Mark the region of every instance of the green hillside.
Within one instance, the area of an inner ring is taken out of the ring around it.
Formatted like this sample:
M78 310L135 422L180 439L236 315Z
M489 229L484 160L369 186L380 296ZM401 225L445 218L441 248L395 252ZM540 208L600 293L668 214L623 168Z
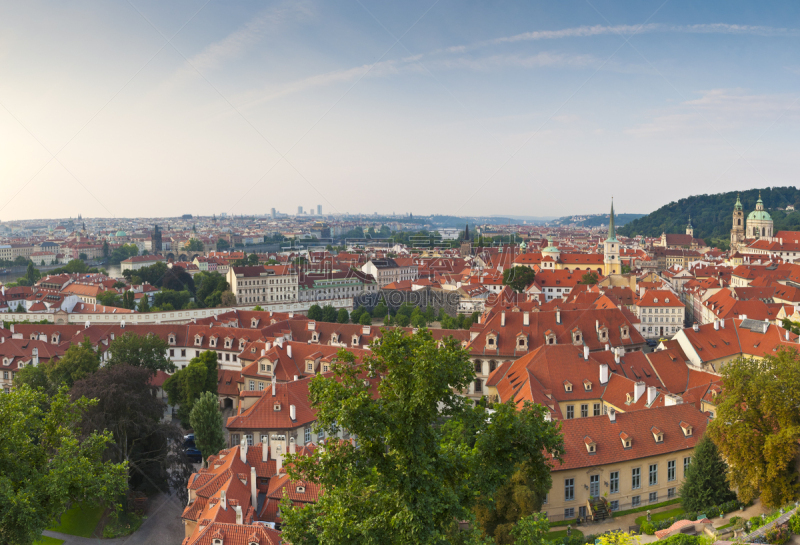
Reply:
M651 237L659 236L662 232L671 233L684 233L690 215L694 230L694 235L707 241L723 243L729 241L733 210L738 193L741 200L746 218L749 213L754 210L759 194L759 188L747 191L694 196L672 202L641 218L637 219L618 229L619 233L629 237L640 235ZM800 208L800 190L791 186L760 189L764 206L769 212L774 222L774 230L800 230L800 211L776 210L791 205Z
M604 214L599 214L584 216L579 216L586 219L578 221L574 220L578 216L569 216L558 218L547 223L553 226L574 224L579 227L591 228L592 227L598 227L602 225L608 225L609 221L609 213ZM615 214L615 225L618 227L626 224L634 220L646 216L643 214Z

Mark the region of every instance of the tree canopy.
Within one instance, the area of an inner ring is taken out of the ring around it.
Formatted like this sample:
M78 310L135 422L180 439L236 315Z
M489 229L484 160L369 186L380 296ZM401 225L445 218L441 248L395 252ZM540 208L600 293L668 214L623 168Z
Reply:
M526 266L513 266L515 267L510 267L503 271L503 284L511 287L515 291L519 293L523 292L534 280L536 274L534 270Z
M0 395L0 417L3 423L0 433L0 542L16 545L30 544L39 539L43 530L57 521L73 502L79 501L109 505L126 489L126 464L104 461L103 455L112 438L108 432L92 432L81 437L79 425L85 412L97 402L81 398L71 401L64 387L52 399L44 392L22 385L7 394Z
M727 466L720 456L717 448L711 439L705 436L696 445L691 463L685 473L683 482L680 489L681 505L686 511L699 512L710 507L719 505L736 498L736 494L731 491L725 476Z
M317 412L318 424L330 438L342 429L358 437L358 449L351 442L330 440L311 457L290 455L286 465L291 476L316 482L325 490L318 503L298 510L285 503L282 507L284 537L296 545L345 543L395 544L452 542L458 535L457 520L475 520L473 509L479 503L489 503L496 492L522 462L546 465L545 452L562 455L561 438L554 423L545 421L542 407L528 404L520 411L512 404L496 404L491 415L482 407L474 408L461 394L474 378L471 362L458 342L446 338L440 347L429 332L425 328L410 337L401 330L389 330L364 358L363 366L355 366L353 354L342 349L333 365L334 377L313 377L309 387L309 399ZM378 399L363 378L380 375ZM477 540L478 529L474 525L470 535Z
M799 452L800 424L800 359L796 350L784 350L761 359L740 358L725 365L722 370L723 391L717 398L717 417L709 424L707 432L728 464L727 476L732 488L736 490L740 501L748 502L759 496L764 506L777 507L796 498L800 486L793 462Z
M154 374L158 371L174 371L175 366L166 356L168 345L164 340L157 336L149 333L145 335L138 335L134 333L127 333L115 339L109 347L111 358L108 363L109 366L124 363L138 367L142 367Z
M196 447L202 452L203 459L206 463L209 456L217 453L224 448L226 444L223 426L222 414L219 408L219 399L215 392L208 391L202 393L194 404L190 414L190 423L195 436Z
M163 389L168 394L170 405L178 405L178 417L185 423L190 423L190 414L196 400L205 392L211 392L217 395L218 372L216 352L207 350L191 360L186 368L177 371L164 382Z

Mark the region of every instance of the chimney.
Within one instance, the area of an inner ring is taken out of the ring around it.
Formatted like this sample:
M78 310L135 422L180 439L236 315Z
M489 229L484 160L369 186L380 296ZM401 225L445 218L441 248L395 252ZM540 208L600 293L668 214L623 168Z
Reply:
M299 380L299 376L298 375L294 375L294 376L293 380L295 381Z
M38 353L38 348L33 348L32 351L32 365L34 366L38 366L39 362ZM788 331L787 333L787 338L788 336Z
M584 345L583 350L583 354L584 360L587 360L588 362L590 351L588 345Z
M526 311L526 312L523 313L523 325L525 326L529 326L530 324L530 313Z
M720 325L723 330L725 327L725 320L723 319L724 320L720 320Z
M714 330L717 331L719 330L719 321L715 319L714 322Z
M258 505L258 492L256 484L257 477L256 474L256 468L251 466L250 475L250 481L251 503L255 509Z
M291 437L290 440L289 449L289 453L292 454L296 454L296 445L294 437Z
M646 386L643 381L639 381L635 383L634 392L634 403L638 401L645 392Z
M275 342L278 347L281 348L283 347L283 336L276 338Z
M657 394L657 390L655 386L649 386L647 389L647 405L650 406L655 401Z
M611 423L615 423L616 421L616 410L610 407L608 409L608 416Z
M614 350L614 359L616 364L620 364L621 359L620 356L619 352L616 350Z
M261 351L261 357L264 357L266 355L266 351L267 350L263 349Z
M606 384L609 380L609 366L606 364L601 364L600 367L600 383L601 385Z
M242 507L238 504L234 506L234 509L236 513L236 524L241 525L243 524L243 516Z
M247 442L245 438L242 438L240 446L240 458L242 462L242 463L246 463L247 448L248 448Z
M787 331L785 331L785 340L788 342L790 339L790 333L787 329Z
M286 352L288 357L291 358L292 358L292 349L291 345L287 343Z
M604 350L607 351L611 350L610 349L610 346L607 342L604 346Z
M263 437L261 442L262 448L262 462L265 463L268 461L269 446L267 442L263 441Z
M694 322L693 326L693 330L696 332L700 331L699 330L699 324L696 322Z
M296 419L296 406L293 404L291 404L290 407L290 419L293 421L297 420Z
M556 322L557 324L561 324L561 312L559 307L556 307Z
M227 505L226 492L223 488L220 492L220 503L221 507L223 510L227 510Z
M763 331L761 332L766 333L767 331L769 326L769 322L764 322L763 327Z
M276 379L274 375L273 375L271 383L272 389L272 396L275 397L276 395Z
M505 311L504 311L502 312L501 313L501 326L505 326L506 317L505 316Z

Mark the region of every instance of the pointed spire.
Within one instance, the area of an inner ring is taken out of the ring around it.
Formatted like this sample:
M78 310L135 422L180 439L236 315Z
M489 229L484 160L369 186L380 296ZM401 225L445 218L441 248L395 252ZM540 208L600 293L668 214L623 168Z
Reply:
M615 230L614 213L613 200L613 196L612 199L610 216L608 236L607 241L616 241Z

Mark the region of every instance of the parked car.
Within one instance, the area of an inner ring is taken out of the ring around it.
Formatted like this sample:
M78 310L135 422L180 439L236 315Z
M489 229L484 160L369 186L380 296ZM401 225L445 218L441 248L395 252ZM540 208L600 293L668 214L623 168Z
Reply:
M200 450L195 446L192 446L184 448L184 453L188 459L195 463L202 462L202 454Z
M647 346L653 347L657 346L657 344L656 340L652 339L647 339L646 342L649 345Z

